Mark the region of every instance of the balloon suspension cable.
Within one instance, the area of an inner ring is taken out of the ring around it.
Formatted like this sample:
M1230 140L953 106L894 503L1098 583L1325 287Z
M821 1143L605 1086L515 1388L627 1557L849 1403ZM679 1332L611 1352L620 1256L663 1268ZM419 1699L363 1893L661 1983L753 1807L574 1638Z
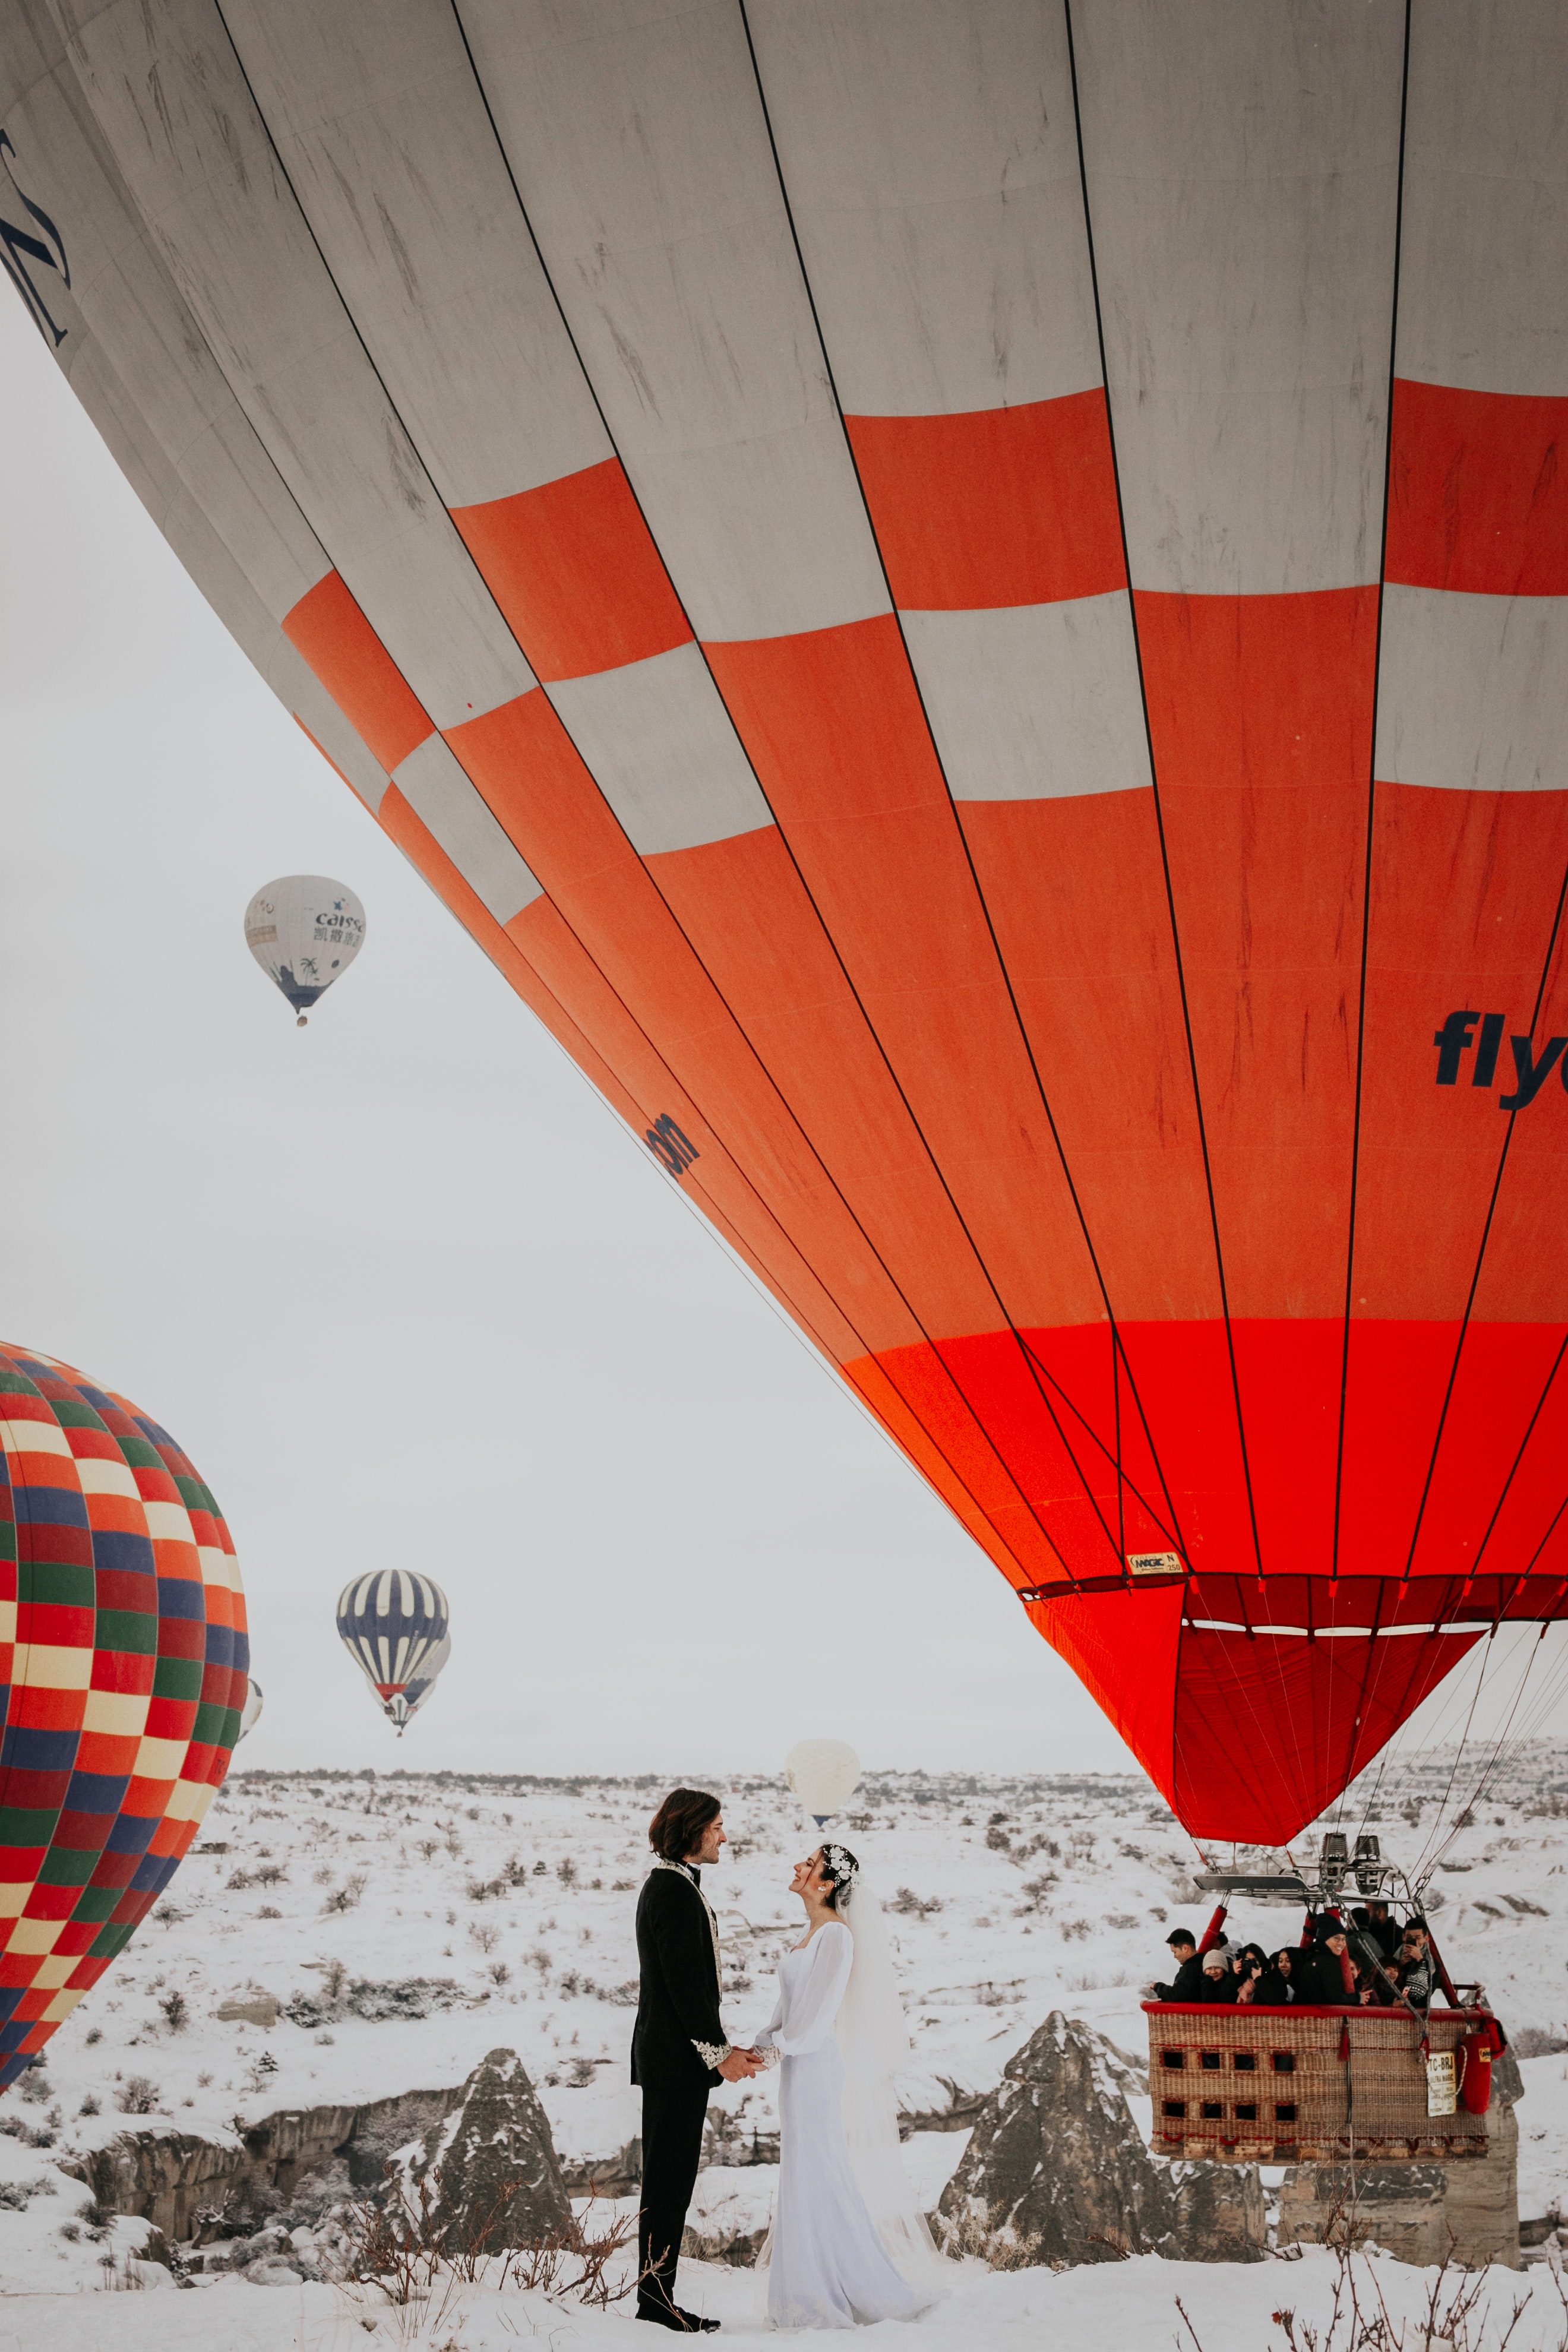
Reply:
M1506 1718L1473 1790L1449 1830L1447 1837L1431 1853L1429 1863L1419 1883L1423 1892L1444 1855L1452 1843L1465 1817L1483 1800L1506 1751L1511 1748L1510 1735L1549 1626L1544 1622L1536 1640L1531 1644L1524 1670ZM1556 1691L1549 1686L1544 1701L1548 1706L1556 1698ZM1450 1774L1449 1790L1458 1772L1459 1759L1457 1756L1454 1772Z
M1422 1908L1433 1875L1474 1808L1483 1801L1500 1768L1547 1719L1568 1686L1568 1646L1543 1676L1537 1673L1538 1658L1552 1621L1540 1623L1524 1654L1523 1671L1509 1700L1505 1716L1471 1786L1460 1801L1454 1792L1464 1784L1466 1756L1474 1740L1476 1720L1483 1695L1497 1688L1501 1652L1510 1647L1495 1642L1496 1623L1479 1650L1475 1679L1468 1685L1462 1674L1456 1675L1428 1737L1418 1749L1407 1745L1408 1724L1384 1752L1361 1801L1362 1826L1370 1819L1387 1782L1392 1801L1402 1788L1418 1808L1423 1801L1415 1795L1416 1759L1424 1754L1436 1759L1447 1744L1443 1736L1447 1722L1462 1714L1463 1719L1427 1840L1405 1877L1409 1901Z

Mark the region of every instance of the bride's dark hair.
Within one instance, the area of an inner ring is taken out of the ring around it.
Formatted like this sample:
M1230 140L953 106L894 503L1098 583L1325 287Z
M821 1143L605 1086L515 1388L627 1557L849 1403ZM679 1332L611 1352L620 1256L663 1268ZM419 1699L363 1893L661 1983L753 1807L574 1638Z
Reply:
M847 1848L839 1844L825 1843L820 1851L819 1874L829 1883L829 1907L837 1910L839 1891L847 1892L858 1870L858 1859Z

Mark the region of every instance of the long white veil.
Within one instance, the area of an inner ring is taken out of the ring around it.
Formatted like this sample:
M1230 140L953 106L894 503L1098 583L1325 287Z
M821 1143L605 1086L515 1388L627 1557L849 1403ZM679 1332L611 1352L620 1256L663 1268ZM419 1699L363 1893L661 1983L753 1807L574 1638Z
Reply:
M850 2161L871 2216L896 2266L912 2284L942 2284L951 2275L950 2267L936 2247L903 2162L899 2134L896 2077L911 2054L909 2032L898 1990L882 1906L862 1874L858 1874L837 1907L854 1939L854 1962L835 2029L845 2067L843 2115Z

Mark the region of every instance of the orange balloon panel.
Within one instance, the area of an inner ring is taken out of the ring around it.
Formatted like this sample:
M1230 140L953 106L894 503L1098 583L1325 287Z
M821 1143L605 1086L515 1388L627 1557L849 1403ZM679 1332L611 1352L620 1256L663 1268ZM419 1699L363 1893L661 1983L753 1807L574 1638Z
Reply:
M0 29L5 265L50 348L183 562L302 726L523 997L850 1384L999 1567L1194 1831L1279 1840L1325 1805L1488 1626L1560 1614L1568 1592L1563 882L1568 866L1568 266L1555 194L1568 64L1553 0L1406 11L1388 0L1323 0L1307 72L1290 10L1268 1L654 0L636 7L509 0L62 1Z

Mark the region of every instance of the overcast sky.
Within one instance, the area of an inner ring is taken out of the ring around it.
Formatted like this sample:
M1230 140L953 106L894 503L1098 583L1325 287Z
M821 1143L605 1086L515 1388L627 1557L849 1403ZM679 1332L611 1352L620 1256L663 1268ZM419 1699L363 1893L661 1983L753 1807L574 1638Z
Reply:
M169 1426L220 1499L242 1562L266 1713L245 1762L684 1772L775 1767L798 1736L843 1736L876 1764L1057 1769L1128 1764L1127 1751L1028 1623L1000 1577L633 1140L316 753L226 635L141 509L11 294L0 291L5 856L0 956L6 1105L0 1329L124 1391ZM400 1745L335 1639L332 1602L350 1573L386 1563L435 1572L453 1605L453 1658L438 1691ZM247 954L241 918L255 889L287 871L321 871L351 884L367 907L367 946L302 1033Z

